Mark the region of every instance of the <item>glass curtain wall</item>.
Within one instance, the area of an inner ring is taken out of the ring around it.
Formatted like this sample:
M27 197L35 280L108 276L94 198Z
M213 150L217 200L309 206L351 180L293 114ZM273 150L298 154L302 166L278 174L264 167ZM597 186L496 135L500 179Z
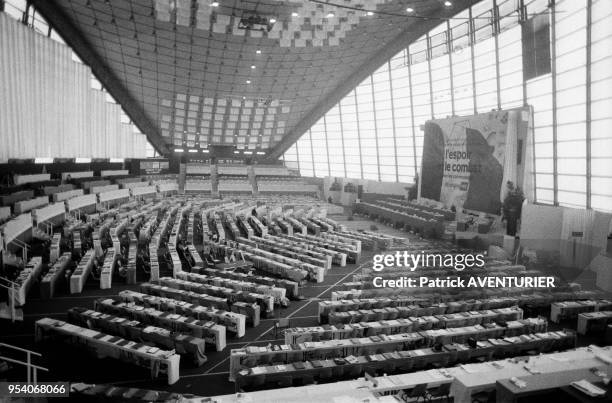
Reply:
M427 120L455 115L459 116L527 105L534 108L534 170L535 194L530 196L538 203L612 211L612 0L483 0L423 36L385 63L339 102L292 146L283 156L288 165L298 167L304 176L335 176L412 183L420 168L423 140L422 127ZM525 80L522 21L544 15L549 25L550 69Z

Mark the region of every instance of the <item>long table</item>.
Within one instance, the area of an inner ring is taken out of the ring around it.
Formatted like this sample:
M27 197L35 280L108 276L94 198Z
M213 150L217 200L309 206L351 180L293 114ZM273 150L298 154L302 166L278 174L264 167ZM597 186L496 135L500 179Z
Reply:
M536 373L528 376L513 377L513 380L509 379L496 380L496 399L498 402L511 403L518 403L524 399L531 398L542 395L543 398L549 393L561 387L570 385L573 381L586 380L592 383L601 382L603 377L596 374L596 372L601 372L606 373L605 366L602 365L597 368L600 371L593 371L592 368L585 368L571 369L540 374ZM516 383L523 383L520 387ZM602 399L598 399L595 401L602 401Z
M42 257L38 256L33 256L14 281L20 287L13 291L13 297L17 305L25 305L27 294L33 283L38 280L38 277L42 270Z
M209 307L213 307L221 309L228 310L229 306L227 299L204 294L200 294L195 292L177 289L152 283L142 283L139 288L143 293L163 297L171 298L189 302L200 305Z
M220 309L194 304L184 301L168 298L149 295L129 290L124 290L119 293L119 297L126 302L132 302L146 306L150 306L162 311L167 311L193 317L202 320L208 320L225 326L227 330L235 333L237 337L243 337L245 333L246 319L245 315Z
M97 311L124 317L128 317L139 321L173 330L185 332L197 337L203 338L207 343L215 346L218 351L222 351L226 345L226 328L210 321L203 321L193 318L189 318L185 316L168 312L163 312L153 308L148 308L141 306L122 302L121 299L109 298L101 298L94 301L94 309Z
M100 275L100 289L107 289L111 288L112 282L112 278L117 258L117 253L114 248L107 248L106 253Z
M49 318L42 318L35 323L36 342L39 342L49 337L65 340L69 340L74 344L83 346L98 358L109 357L133 364L150 368L152 378L157 378L160 372L167 374L167 382L171 385L178 381L180 356L175 354L174 350L166 351L140 343L126 340L122 338L105 334L97 331L73 325L62 321Z
M393 296L387 297L356 299L342 299L331 301L326 300L319 302L318 310L319 322L324 323L329 322L330 324L341 323L353 316L349 312L354 311L388 308L397 308L397 317L426 316L448 314L463 312L505 308L518 305L519 299L507 297L477 300L473 299L434 303L425 298L410 296ZM393 318L394 313L387 309L389 317L382 317L381 319Z
M598 311L596 312L588 312L582 313L578 315L577 328L577 333L584 335L590 331L594 324L597 324L601 330L605 329L605 326L612 321L612 311Z
M187 356L195 366L202 366L207 360L205 353L205 340L200 338L158 327L148 325L141 322L99 312L84 308L70 308L68 312L69 321L80 326L102 331L106 332L112 335L119 336L129 340L136 340L151 343L158 347L170 350L175 350L178 354Z
M52 298L55 294L60 282L63 278L68 265L71 263L71 252L67 252L62 254L49 270L43 277L40 284L40 292L41 298Z
M81 293L86 282L88 277L92 270L95 257L95 252L93 249L89 249L81 259L77 267L71 276L70 281L70 291L72 294L77 293Z
M586 301L565 301L555 302L551 304L550 321L557 323L563 319L577 318L580 313L589 312L594 312L602 310L608 310L612 309L612 302L607 300L588 300Z
M362 355L386 353L408 350L423 346L430 347L436 345L449 345L455 343L466 343L469 338L482 341L489 339L489 344L503 346L505 342L498 342L492 339L502 339L506 340L519 336L546 332L546 322L536 319L524 321L516 321L507 327L491 324L483 326L468 326L460 328L434 330L387 335L381 334L375 336L317 341L300 340L280 346L262 347L252 347L244 349L232 350L230 361L230 378L242 364L253 366L269 362L289 362L303 360L344 357L352 355Z
M260 365L239 370L234 377L240 386L245 386L271 384L283 380L291 381L301 378L305 384L316 379L329 382L345 376L356 378L366 372L378 372L383 371L390 373L397 371L402 371L406 372L412 369L420 369L432 364L444 366L449 364L466 362L476 357L483 356L490 359L494 355L516 355L529 350L536 350L544 352L559 348L566 348L575 344L575 334L571 332L551 332L517 337L482 341L474 348L470 348L466 345L460 345L454 344L448 348L443 347L438 350L430 348L356 356L350 355L341 358L300 361L283 364L269 365ZM460 389L454 395L464 397L454 400L460 402L470 402L469 397L465 397ZM444 376L449 384L452 380L452 371L456 368L450 368L445 371L448 375ZM466 367L479 364L467 364L457 368Z
M286 298L286 289L273 286L264 285L248 281L228 279L226 278L195 273L180 272L176 276L177 278L194 282L213 285L220 287L224 287L233 289L237 291L245 291L272 297L273 301L273 304L281 304ZM269 305L265 308L269 311Z
M273 312L274 308L274 300L272 297L260 294L249 292L240 292L232 289L206 284L202 284L195 282L183 280L177 278L163 277L157 282L161 285L182 290L191 291L201 294L206 294L227 299L230 304L239 301L253 303L257 303L266 312Z
M385 320L374 318L375 321L359 320L355 323L293 328L285 330L285 343L294 343L299 339L306 338L323 340L330 339L342 339L359 336L373 336L381 333L390 334L432 329L469 326L501 320L506 321L523 319L523 310L517 307L510 307L491 310L475 311L440 315L424 316L407 316L394 319ZM399 311L403 308L410 312L410 307L401 307L399 308L391 308L371 310L372 316L376 316L376 311L381 311L385 313L391 310ZM363 311L367 315L369 311Z
M606 367L610 364L597 357L610 355L610 347L601 348L593 347L585 347L574 350L550 355L542 355L522 360L507 360L477 364L449 369L454 378L451 388L451 393L458 402L470 401L473 394L484 391L489 391L495 388L497 380L515 377L524 377L539 374L552 374L574 369L586 369L596 367Z
M379 217L393 222L393 224L398 224L415 230L426 237L441 237L444 233L444 223L441 221L429 219L406 213L385 207L363 202L359 203L356 203L354 207L356 213L365 213Z
M302 262L298 260L282 256L243 244L236 244L236 247L228 246L209 242L213 250L216 252L222 251L224 256L229 256L233 254L244 257L253 263L254 267L265 272L270 272L288 279L299 282L307 277L313 281L318 282L323 282L325 271L324 267L319 267Z
M524 369L525 359L507 358L483 364L462 366L451 368L433 369L367 378L363 378L297 387L287 387L244 393L215 396L211 399L218 403L237 403L247 400L253 403L259 403L275 401L285 401L288 396L292 396L292 400L302 403L315 401L323 403L331 403L341 401L397 402L395 395L404 390L410 390L419 384L427 384L428 388L433 388L443 384L454 384L456 375L460 377L469 375L469 371L474 374L494 372L482 380L486 385L484 390L490 390L495 387L495 382L499 379L507 379L513 376L526 376L533 375ZM576 360L580 368L599 367L606 362L597 359L595 355L604 354L610 356L612 352L612 347L600 348L583 348L557 353L551 353L529 358L529 362L537 368L538 364L551 363L557 363L558 368L556 372L566 371L572 369L572 360ZM460 396L454 395L454 402L471 402L471 390L470 394ZM454 391L466 392L465 388L454 387ZM472 381L471 385L479 386ZM471 372L475 370L483 372Z
M236 280L249 281L270 286L281 287L285 288L287 297L294 298L299 295L299 285L297 282L289 280L243 273L235 271L227 271L210 268L205 268L201 270L202 273L218 277L227 278Z
M425 344L425 338L417 332L378 337L368 337L340 340L331 340L319 342L300 342L293 344L278 345L265 347L248 347L240 349L232 349L230 355L230 380L234 380L238 371L245 367L255 367L262 363L277 362L289 363L314 359L323 359L331 357L341 357L345 356L375 354L379 352L388 352L409 350Z

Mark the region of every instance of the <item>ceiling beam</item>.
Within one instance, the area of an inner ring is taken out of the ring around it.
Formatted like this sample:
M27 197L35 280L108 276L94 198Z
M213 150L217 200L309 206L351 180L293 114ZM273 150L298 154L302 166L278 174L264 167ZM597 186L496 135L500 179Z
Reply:
M62 37L84 63L90 67L93 73L105 88L122 107L132 121L146 136L155 149L162 155L169 155L169 149L162 137L158 127L154 124L144 111L143 107L131 94L101 56L95 51L91 43L86 39L84 34L70 19L62 10L55 0L31 0L31 2L47 21Z
M365 79L390 59L420 37L443 22L439 18L444 8L438 7L429 14L438 17L430 20L421 19L417 22L409 24L408 28L402 32L395 38L370 58L345 80L329 92L328 96L316 104L283 138L277 145L272 148L266 156L266 160L270 161L277 159L299 139L302 135L324 115ZM451 12L453 16L465 9L474 1L466 0L455 1Z

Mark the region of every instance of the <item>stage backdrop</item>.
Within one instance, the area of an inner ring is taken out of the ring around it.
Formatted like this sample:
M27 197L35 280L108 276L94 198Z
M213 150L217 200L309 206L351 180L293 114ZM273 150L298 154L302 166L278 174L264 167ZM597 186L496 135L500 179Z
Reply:
M530 116L530 107L502 111L496 111L465 117L455 117L428 121L425 125L425 130L419 197L440 201L446 206L496 214L500 214L501 206L506 188L505 183L510 180L521 186L523 173L525 141L529 126Z

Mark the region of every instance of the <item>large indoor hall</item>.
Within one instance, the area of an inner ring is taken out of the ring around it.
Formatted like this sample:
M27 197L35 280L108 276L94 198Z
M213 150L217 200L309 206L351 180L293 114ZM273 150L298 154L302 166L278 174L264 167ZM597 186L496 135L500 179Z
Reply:
M347 403L471 403L612 402L612 0L0 0L0 402Z

